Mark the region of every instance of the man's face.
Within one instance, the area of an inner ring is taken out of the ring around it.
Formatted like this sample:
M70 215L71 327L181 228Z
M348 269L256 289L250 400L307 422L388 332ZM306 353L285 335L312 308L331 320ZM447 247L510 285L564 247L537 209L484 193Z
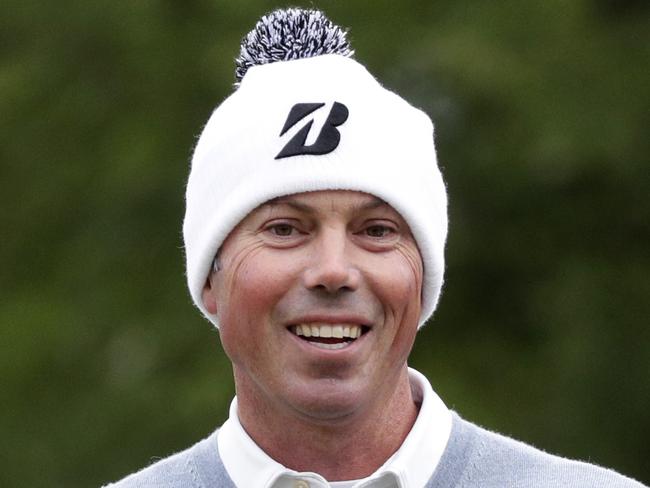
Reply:
M239 398L265 408L310 418L334 419L352 415L374 407L391 393L406 368L406 361L414 340L420 315L423 267L419 252L407 224L392 207L371 195L350 191L319 191L278 198L259 207L248 215L231 233L219 252L219 271L212 273L202 294L207 310L218 315L222 345L232 362Z

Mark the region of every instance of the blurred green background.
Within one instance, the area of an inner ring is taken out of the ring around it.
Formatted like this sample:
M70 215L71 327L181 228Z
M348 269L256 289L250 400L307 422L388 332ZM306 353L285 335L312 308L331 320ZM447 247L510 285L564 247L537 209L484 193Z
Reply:
M610 466L647 483L650 479L650 253L649 92L650 10L648 2L607 0L466 2L457 0L344 2L331 0L302 5L323 8L334 21L348 27L358 58L389 87L429 113L435 121L437 147L451 198L447 282L437 315L420 335L410 363L425 373L447 404L471 420L556 453ZM62 1L3 0L0 16L1 291L0 486L86 487L113 480L204 437L225 419L233 391L230 367L212 327L194 310L185 287L181 232L185 180L192 146L214 106L231 92L238 42L262 13L284 4L260 1L228 2L216 0Z

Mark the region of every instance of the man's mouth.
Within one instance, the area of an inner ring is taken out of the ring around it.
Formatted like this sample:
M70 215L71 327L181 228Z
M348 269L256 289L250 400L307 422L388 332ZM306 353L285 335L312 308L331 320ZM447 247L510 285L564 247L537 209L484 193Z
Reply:
M370 328L356 324L309 323L292 326L288 329L293 333L304 340L319 348L332 350L345 348L349 346Z

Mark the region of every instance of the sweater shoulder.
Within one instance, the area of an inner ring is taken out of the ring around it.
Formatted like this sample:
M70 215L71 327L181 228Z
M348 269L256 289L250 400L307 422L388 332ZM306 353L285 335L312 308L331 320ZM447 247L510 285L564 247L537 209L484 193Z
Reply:
M210 486L234 486L226 473L218 453L217 432L215 432L208 437L198 442L189 448L159 460L148 466L114 483L108 484L103 488L169 488L176 487L199 488L206 488Z
M447 460L457 463L462 461L461 475L457 477L456 487L461 488L480 487L484 488L506 486L515 488L563 488L569 486L577 488L645 488L642 484L615 471L582 461L574 460L551 454L525 443L480 427L464 420L454 414L454 425L449 447L453 448L454 444L464 448ZM452 439L457 435L463 439Z

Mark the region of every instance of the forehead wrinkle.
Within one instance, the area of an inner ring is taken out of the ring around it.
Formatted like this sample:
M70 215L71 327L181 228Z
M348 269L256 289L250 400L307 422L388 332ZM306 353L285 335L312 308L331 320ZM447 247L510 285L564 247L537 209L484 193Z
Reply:
M286 205L296 210L310 214L314 214L318 212L318 208L310 204L300 200L300 195L290 195L273 198L262 205L263 207L272 208L278 205ZM373 195L361 192L356 192L366 197L362 202L356 201L352 202L351 210L356 211L364 211L371 210L385 206L394 210L387 202ZM337 210L336 206L337 202L333 195L330 195L328 199L330 204L330 211L334 212ZM348 192L353 192L346 190L332 190L338 194Z

